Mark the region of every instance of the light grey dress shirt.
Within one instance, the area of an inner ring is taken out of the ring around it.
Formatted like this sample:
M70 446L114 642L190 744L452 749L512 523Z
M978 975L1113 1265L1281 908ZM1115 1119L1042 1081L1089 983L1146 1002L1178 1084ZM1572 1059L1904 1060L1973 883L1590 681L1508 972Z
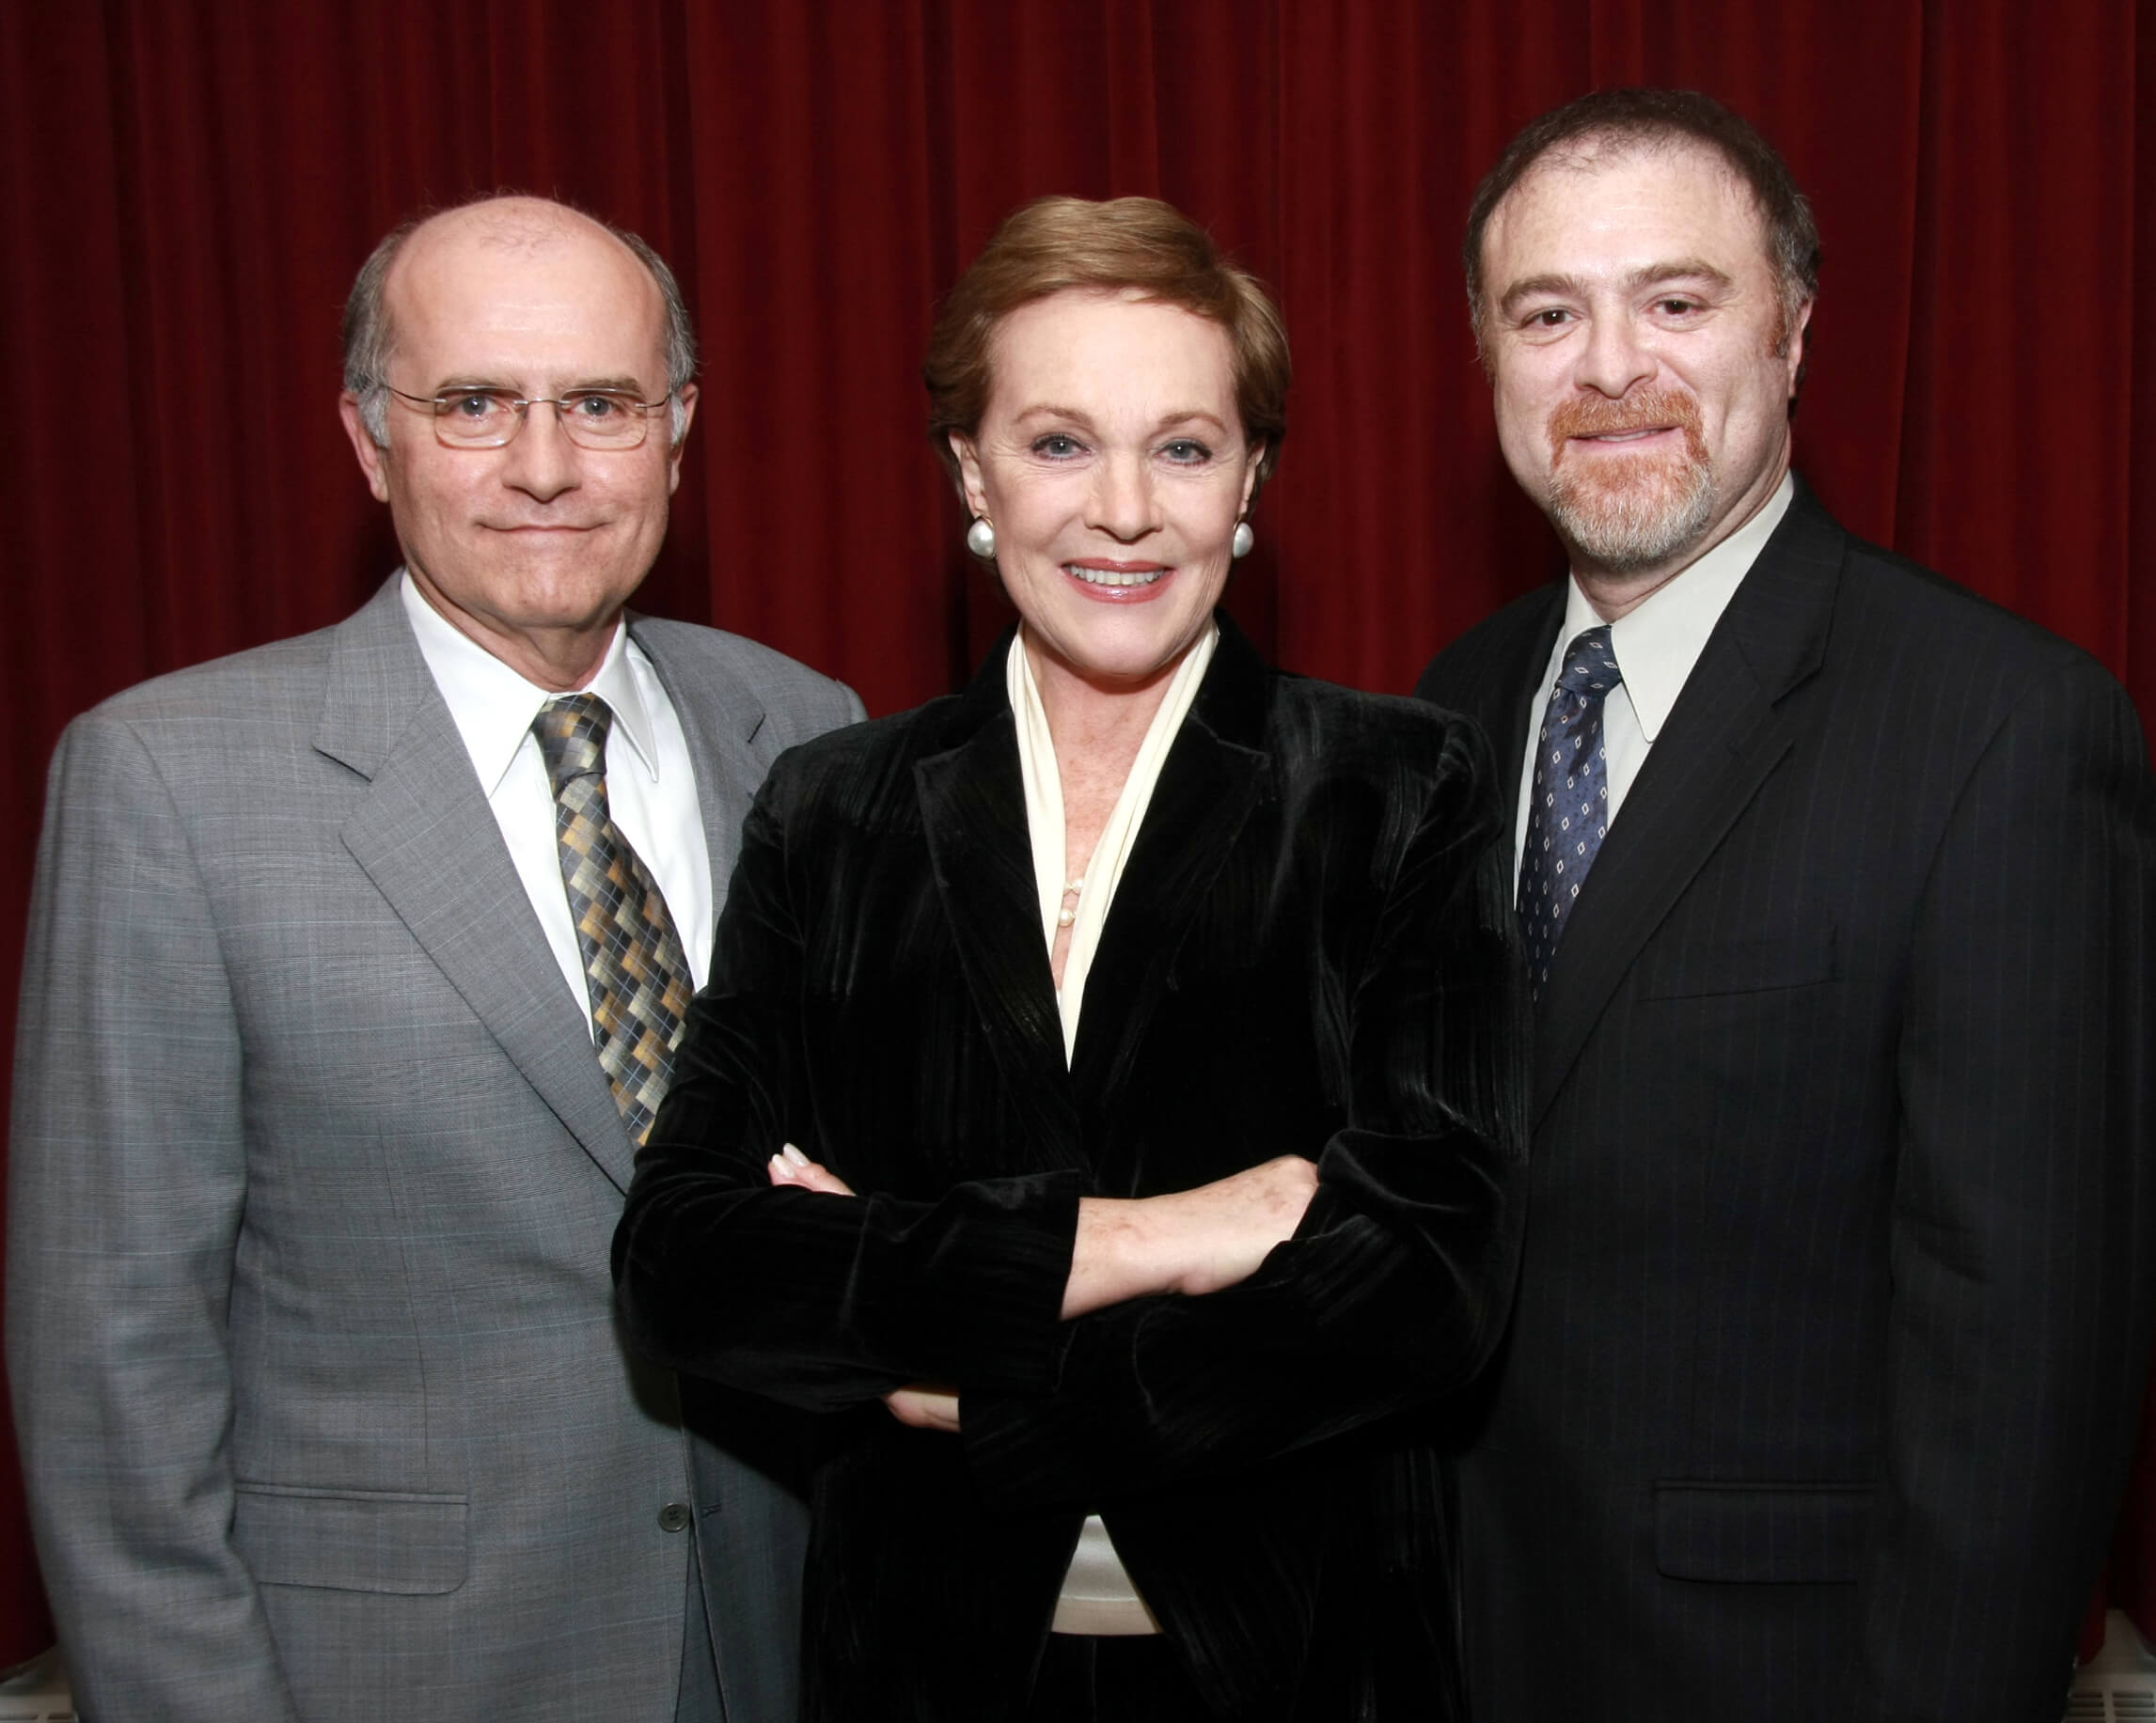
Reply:
M1610 825L1613 826L1626 795L1637 776L1721 616L1787 509L1794 494L1794 480L1786 472L1768 502L1747 522L1612 625L1612 648L1624 680L1605 699L1603 725ZM1531 698L1526 735L1535 737L1571 640L1603 621L1572 574L1565 617L1542 678ZM1525 839L1536 751L1532 745L1523 751L1515 829L1515 893Z

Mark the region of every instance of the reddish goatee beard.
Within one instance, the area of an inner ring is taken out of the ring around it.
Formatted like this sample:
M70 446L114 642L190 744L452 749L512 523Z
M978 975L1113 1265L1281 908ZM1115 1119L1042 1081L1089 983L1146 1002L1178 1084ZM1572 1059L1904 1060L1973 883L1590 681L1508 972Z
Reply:
M1548 429L1552 456L1547 509L1560 533L1589 558L1613 573L1655 566L1683 551L1706 531L1714 507L1714 480L1695 399L1674 390L1638 392L1617 400L1590 396L1565 402L1551 416ZM1571 438L1613 434L1657 427L1674 427L1682 431L1682 446L1659 458L1616 454L1604 458L1575 452Z

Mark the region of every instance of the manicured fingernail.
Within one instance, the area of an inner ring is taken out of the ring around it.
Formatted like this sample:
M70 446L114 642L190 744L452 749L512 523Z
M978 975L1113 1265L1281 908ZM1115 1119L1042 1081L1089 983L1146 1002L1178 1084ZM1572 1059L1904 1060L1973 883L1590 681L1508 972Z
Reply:
M795 1167L805 1167L810 1165L809 1158L792 1143L783 1145L782 1153Z

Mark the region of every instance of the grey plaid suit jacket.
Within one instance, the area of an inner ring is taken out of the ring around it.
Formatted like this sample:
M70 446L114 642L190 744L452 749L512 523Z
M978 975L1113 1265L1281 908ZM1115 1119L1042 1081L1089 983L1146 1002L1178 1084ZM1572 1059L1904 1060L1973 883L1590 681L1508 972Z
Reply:
M673 1715L691 1549L700 1552L729 1723L779 1723L794 1715L800 1504L768 1476L784 1453L730 1454L683 1418L675 1379L631 1359L616 1335L606 1260L634 1151L458 736L390 584L345 624L145 683L75 721L55 755L32 911L11 1121L7 1320L9 1371L39 1555L85 1715L104 1719L664 1718ZM751 792L780 748L861 713L851 692L755 644L702 628L636 619L631 627L666 682L688 737L720 901Z

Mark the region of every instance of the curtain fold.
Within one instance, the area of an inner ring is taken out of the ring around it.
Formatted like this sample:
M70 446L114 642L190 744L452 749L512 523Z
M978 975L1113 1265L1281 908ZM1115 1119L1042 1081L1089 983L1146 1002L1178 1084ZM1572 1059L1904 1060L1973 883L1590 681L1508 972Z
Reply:
M853 681L884 713L952 687L1008 614L959 539L964 518L921 431L921 353L939 294L1012 206L1046 192L1163 195L1202 219L1280 292L1299 367L1283 461L1230 600L1257 640L1296 669L1401 692L1435 650L1558 566L1549 532L1503 471L1464 312L1456 247L1468 196L1507 135L1533 114L1594 86L1640 80L1707 88L1749 115L1788 157L1817 204L1828 255L1797 439L1799 465L1845 522L2069 636L2100 657L2156 711L2156 0L2099 0L2038 13L2012 0L1796 0L1785 7L1618 0L1370 0L1331 8L1275 0L936 0L782 8L748 0L400 0L361 8L258 0L103 0L103 5L0 8L0 351L12 405L0 478L10 571L0 659L25 721L0 771L14 819L0 844L0 1043L8 1045L44 762L64 722L108 693L160 671L338 619L394 565L394 540L357 476L335 413L341 296L374 239L412 210L505 186L567 196L647 235L677 266L703 336L702 402L669 543L644 596L649 609L742 630ZM37 1650L49 1635L8 1453L0 1446L0 1665ZM2156 1484L2140 1480L2113 1570L2119 1595L2156 1627Z

